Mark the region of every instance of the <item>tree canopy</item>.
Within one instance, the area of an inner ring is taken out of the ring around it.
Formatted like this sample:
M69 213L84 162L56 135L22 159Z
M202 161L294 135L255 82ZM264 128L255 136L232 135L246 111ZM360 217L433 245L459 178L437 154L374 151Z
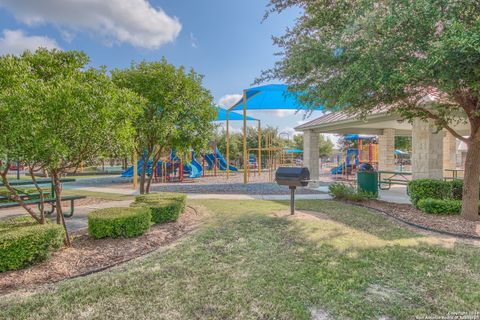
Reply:
M212 135L214 126L212 122L215 118L216 112L210 92L202 86L203 77L193 70L186 72L183 67L178 68L168 63L165 59L155 62L147 62L133 63L129 68L122 70L113 70L112 75L113 81L119 86L133 91L146 100L142 113L135 123L135 146L138 154L144 155L148 159L153 158L152 164L154 168L162 153L171 149L181 152L189 151L190 149L199 150L205 147ZM149 192L152 174L146 182L147 161L141 169L140 188L140 193Z
M480 163L474 159L480 155L480 74L478 67L480 63L480 2L468 0L347 0L332 1L320 0L271 0L268 14L282 11L295 5L303 8L303 13L296 23L284 36L275 38L274 42L281 48L280 61L270 70L265 71L259 81L277 78L285 80L293 92L302 92L301 98L305 104L313 106L323 105L329 110L341 110L366 117L373 109L389 106L391 111L399 113L407 119L419 118L433 122L439 129L443 128L470 146L467 156L462 215L469 219L479 219L477 205L479 189ZM469 123L471 130L469 137L464 137L454 129L458 122ZM435 98L433 103L424 97L428 95Z
M26 51L20 56L7 55L0 57L0 128L2 132L0 139L0 148L3 161L7 168L10 161L20 161L33 168L42 169L49 173L56 185L57 199L62 198L59 177L68 170L79 166L82 162L91 160L105 153L126 149L131 143L133 131L132 124L144 101L130 91L116 87L103 69L88 68L88 58L83 52L39 49L35 52ZM57 202L57 221L63 218L60 202ZM2 176L5 184L7 171L3 170Z

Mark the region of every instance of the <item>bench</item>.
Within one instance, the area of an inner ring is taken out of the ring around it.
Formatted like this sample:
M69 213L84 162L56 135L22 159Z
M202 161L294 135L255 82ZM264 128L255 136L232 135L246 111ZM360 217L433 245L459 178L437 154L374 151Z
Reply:
M30 205L36 205L40 208L40 193L30 193L19 190L14 187L17 186L22 186L33 185L33 182L29 180L14 180L9 182L13 189L15 189L20 197L21 197L25 204ZM50 204L52 210L45 211L46 215L50 215L55 211L56 203L56 197L53 184L51 179L38 179L37 182L38 185L42 185L51 184L51 192L45 192L44 203L46 204ZM63 196L60 201L70 201L70 209L68 212L64 212L64 216L68 218L73 216L75 207L74 206L74 201L80 199L86 198L86 196L81 196L74 195L70 196ZM19 202L13 201L12 202L11 198L4 196L0 196L0 203L0 209L16 207L20 206ZM76 180L74 179L65 178L59 180L62 182L72 182ZM1 201L9 200L11 201L5 202L1 202ZM0 183L0 187L4 186Z

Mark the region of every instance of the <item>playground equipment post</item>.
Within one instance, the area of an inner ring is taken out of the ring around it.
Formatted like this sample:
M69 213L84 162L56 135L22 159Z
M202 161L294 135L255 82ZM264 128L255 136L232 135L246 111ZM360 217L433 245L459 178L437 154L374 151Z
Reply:
M134 149L133 158L133 188L136 189L137 189L138 185L138 171L137 154L135 150Z
M226 160L227 164L226 169L226 174L227 180L229 177L230 170L229 167L230 160L229 155L229 133L229 112L227 109L226 114L226 154Z
M261 141L262 143L261 134L261 122L262 121L258 120L258 158L257 160L258 174L260 177L261 173L262 155L261 153L262 151Z
M243 93L243 146L244 164L244 184L248 183L247 169L248 165L247 163L248 159L247 151L247 147L246 126L246 106L247 108L246 99L246 90L244 90Z

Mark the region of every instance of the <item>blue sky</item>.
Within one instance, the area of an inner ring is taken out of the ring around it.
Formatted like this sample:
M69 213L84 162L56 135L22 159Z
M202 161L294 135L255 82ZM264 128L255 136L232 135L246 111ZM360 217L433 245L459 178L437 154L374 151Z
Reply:
M91 58L91 64L95 66L106 65L109 69L127 67L131 61L157 60L164 56L173 64L191 67L205 76L204 84L212 93L217 103L231 104L244 89L250 86L263 69L271 67L277 58L273 55L278 49L273 46L271 36L283 34L286 28L293 25L296 17L300 14L300 9L292 9L280 15L273 15L262 24L262 20L268 1L264 0L109 0L89 0L87 5L71 0L0 0L0 54L17 53L26 48L31 49L39 46L56 47L66 50L84 50ZM282 130L290 131L303 120L303 115L285 111L252 111L249 115L259 118L266 124L277 126Z

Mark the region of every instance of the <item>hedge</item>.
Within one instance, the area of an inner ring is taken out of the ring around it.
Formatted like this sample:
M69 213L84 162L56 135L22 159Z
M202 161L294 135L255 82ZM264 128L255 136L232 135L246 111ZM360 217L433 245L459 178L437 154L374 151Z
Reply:
M182 193L164 192L160 192L162 193L153 193L141 195L136 196L135 201L137 203L144 203L155 202L161 200L174 200L186 203L186 195Z
M426 198L424 199L420 199L417 204L418 208L423 211L429 213L434 214L445 215L456 214L460 214L462 205L462 200L446 199L438 199Z
M91 212L88 216L88 229L89 235L95 238L104 238L109 237L114 238L123 237L128 238L142 235L149 229L151 222L151 216L150 211L143 208L110 208L102 209Z
M53 252L57 250L63 246L64 234L64 230L62 226L52 223L48 223L41 225L29 217L27 218L16 218L4 221L0 223L0 272L20 269L44 260Z
M407 192L413 205L418 208L418 201L421 199L425 199L429 198L436 199L448 199L452 198L452 183L443 180L429 179L417 179L409 182L407 186Z
M135 202L130 206L135 207L143 207L149 209L152 217L152 222L156 224L161 223L172 222L176 221L184 210L186 205L186 195L178 193L157 193L151 194L137 196Z

